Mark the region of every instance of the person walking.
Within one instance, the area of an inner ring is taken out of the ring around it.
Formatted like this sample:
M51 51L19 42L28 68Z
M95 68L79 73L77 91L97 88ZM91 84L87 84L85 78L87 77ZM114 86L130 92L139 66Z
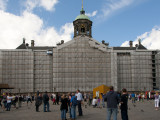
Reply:
M78 108L79 116L83 116L82 107L81 106L83 98L81 92L80 94L80 90L77 90L77 94L76 97L77 95Z
M121 116L122 120L128 120L128 96L127 91L124 87L122 90L122 94L120 102L121 106L120 105L121 112Z
M43 96L44 109L44 112L49 112L50 112L49 107L49 97L47 93L47 90ZM47 107L47 111L46 110L46 105Z
M107 103L107 120L111 120L111 116L113 113L113 120L117 120L118 106L119 101L118 96L118 95L115 91L114 93L114 89L113 86L110 86L110 90L104 97L104 99Z

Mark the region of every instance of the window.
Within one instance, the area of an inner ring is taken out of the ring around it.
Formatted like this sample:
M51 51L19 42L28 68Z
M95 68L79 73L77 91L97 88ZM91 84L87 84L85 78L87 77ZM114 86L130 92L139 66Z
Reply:
M81 29L82 34L83 33L85 33L85 28L83 26Z

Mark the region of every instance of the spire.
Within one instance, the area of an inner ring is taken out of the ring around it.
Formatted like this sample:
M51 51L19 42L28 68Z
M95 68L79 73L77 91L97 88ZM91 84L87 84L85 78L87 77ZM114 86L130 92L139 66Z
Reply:
M83 0L82 1L82 11L83 9Z
M82 11L81 9L80 14L85 14L85 12L83 8L83 0L82 1Z

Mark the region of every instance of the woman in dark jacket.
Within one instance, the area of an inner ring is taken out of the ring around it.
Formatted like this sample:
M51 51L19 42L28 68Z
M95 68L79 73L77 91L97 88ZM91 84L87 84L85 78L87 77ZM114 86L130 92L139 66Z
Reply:
M68 99L67 99L65 94L63 94L61 98L61 108L60 106L61 114L61 120L66 120L66 112L68 108Z

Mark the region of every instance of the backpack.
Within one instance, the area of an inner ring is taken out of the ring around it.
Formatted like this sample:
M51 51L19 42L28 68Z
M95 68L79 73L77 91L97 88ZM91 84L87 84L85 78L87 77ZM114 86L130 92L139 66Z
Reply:
M72 102L72 105L75 106L77 105L77 98L75 96Z

